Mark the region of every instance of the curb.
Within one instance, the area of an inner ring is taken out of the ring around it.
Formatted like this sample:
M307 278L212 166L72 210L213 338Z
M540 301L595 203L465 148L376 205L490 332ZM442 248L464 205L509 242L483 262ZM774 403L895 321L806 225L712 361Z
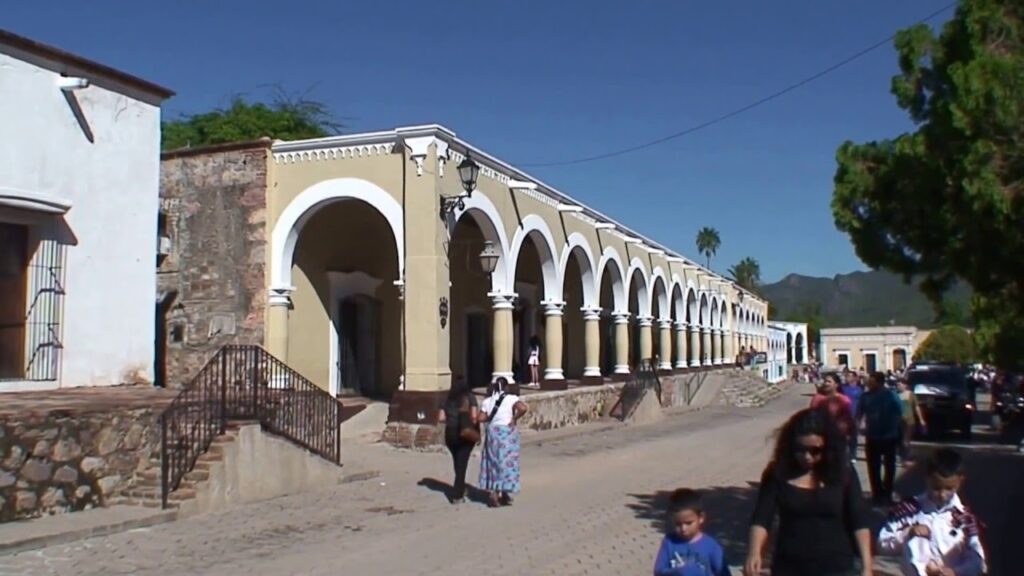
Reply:
M170 510L156 513L151 516L55 533L29 537L9 542L0 543L0 556L13 554L100 536L105 536L136 529L145 528L169 522L177 519L178 511Z

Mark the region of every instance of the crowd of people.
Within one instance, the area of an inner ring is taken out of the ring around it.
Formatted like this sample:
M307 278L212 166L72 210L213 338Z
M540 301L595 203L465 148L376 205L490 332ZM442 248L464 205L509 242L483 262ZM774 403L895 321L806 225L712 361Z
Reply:
M861 375L850 372L825 374L808 407L792 415L779 430L769 464L764 468L750 525L748 551L742 571L745 576L761 576L771 532L775 526L770 573L774 576L867 576L873 574L873 551L899 556L904 576L982 576L987 569L977 523L958 495L966 473L962 456L951 448L938 448L926 459L927 489L922 494L896 503L893 498L896 458L909 459L908 443L915 428L925 426L923 415L903 379L890 386L884 373ZM477 443L483 444L478 483L491 507L509 506L520 489L520 436L517 423L529 410L513 385L499 377L480 404L462 379L455 381L438 416L445 429L445 442L451 454L455 477L450 499L454 505L466 500L466 476L470 456ZM708 513L697 490L677 489L669 499L667 530L655 559L654 576L724 576L731 573L723 548L704 528ZM854 465L862 435L872 502L866 500ZM870 504L891 509L876 539L871 529Z
M902 378L890 386L884 373L860 374L826 374L809 406L793 415L779 430L772 456L763 473L749 530L748 552L743 569L744 576L761 576L770 530L776 526L770 573L774 576L865 576L873 574L873 551L898 556L904 576L980 576L988 571L976 521L957 494L966 474L962 457L954 448L938 448L930 454L926 463L927 490L914 498L893 502L896 456L907 460L909 443L914 427L925 425L923 414ZM702 530L706 515L697 492L677 489L669 506L669 533L665 536L653 569L656 576L722 576L730 573L720 545ZM872 504L890 509L876 540L871 533L870 505L864 497L855 464L859 436L863 434Z

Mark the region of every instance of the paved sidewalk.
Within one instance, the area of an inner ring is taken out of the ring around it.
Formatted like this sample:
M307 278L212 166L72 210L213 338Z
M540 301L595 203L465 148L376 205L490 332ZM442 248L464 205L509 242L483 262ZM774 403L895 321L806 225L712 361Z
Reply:
M50 516L26 521L0 523L0 554L10 554L15 552L66 543L87 538L107 535L134 529L148 527L174 520L177 512L130 506L115 506L108 508L99 508L76 513Z

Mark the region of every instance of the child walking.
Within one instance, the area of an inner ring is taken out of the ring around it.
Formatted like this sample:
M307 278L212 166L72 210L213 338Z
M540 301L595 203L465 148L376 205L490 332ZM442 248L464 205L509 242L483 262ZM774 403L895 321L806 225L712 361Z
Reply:
M723 548L715 539L702 532L706 517L699 493L691 489L683 488L674 491L671 496L668 509L667 530L657 556L654 569L654 576L731 576L731 572L724 556Z
M941 448L932 453L926 464L928 488L923 494L903 502L894 508L879 535L879 547L885 553L902 555L901 567L904 576L980 576L987 572L985 556L980 539L976 520L959 498L958 493L965 476L963 460L959 453L949 448Z

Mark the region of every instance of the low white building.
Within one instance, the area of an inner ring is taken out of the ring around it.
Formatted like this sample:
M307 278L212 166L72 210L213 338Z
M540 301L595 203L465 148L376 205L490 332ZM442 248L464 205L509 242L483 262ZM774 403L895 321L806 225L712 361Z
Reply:
M160 155L160 104L173 93L162 87L58 49L0 30L0 245L0 391L51 389L63 387L109 385L152 380L154 359L155 273Z
M768 323L768 348L766 351L767 361L762 374L767 381L773 383L777 383L785 380L788 376L787 347L787 337L788 333L785 329L778 326L773 323Z
M808 328L807 323L771 321L770 325L780 328L786 331L787 363L791 365L800 365L810 363L812 354L808 340Z

